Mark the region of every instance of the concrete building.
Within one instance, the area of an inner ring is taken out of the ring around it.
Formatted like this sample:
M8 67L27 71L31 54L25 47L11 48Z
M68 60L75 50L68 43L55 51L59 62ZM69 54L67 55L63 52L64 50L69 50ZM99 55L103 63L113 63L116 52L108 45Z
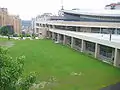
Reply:
M9 24L8 19L9 19L8 16L8 12L7 8L0 8L0 26L6 26L4 25Z
M21 32L21 21L19 17L20 16L11 15L9 16L10 22L10 23L8 24L13 25L14 31L16 34L20 34Z
M63 17L61 16L57 16L53 15L50 13L45 13L41 15L40 15L35 18L33 18L31 23L32 25L32 29L34 34L35 34L40 38L44 38L45 37L47 28L40 27L40 22L45 22L53 20L53 21L56 20L63 20Z
M95 22L113 22L117 23L118 22L119 24L120 20L120 15L119 10L77 10L79 9L75 10L74 9L72 10L62 10L64 14L64 21L80 21Z
M64 45L67 45L72 48L78 51L86 53L104 62L108 63L117 67L120 67L120 36L118 32L119 32L120 28L120 24L116 23L111 23L95 22L97 23L91 22L80 22L62 21L48 21L46 22L39 22L39 26L46 34L44 36L53 40L58 43L60 43ZM112 34L108 34L104 33L104 31L109 32L109 31L114 33ZM110 35L112 35L111 39L110 40Z
M59 18L55 18L53 19L46 17L46 19L40 19L38 18L34 20L34 33L38 34L39 37L43 38L47 38L51 39L56 43L60 43L64 45L66 45L80 52L82 52L86 53L99 60L110 64L117 67L120 67L120 13L119 15L118 11L114 11L110 10L106 12L106 10L100 11L99 11L96 13L90 13L91 11L88 12L84 11L84 12L77 9L73 10L62 10L64 14L64 16Z
M0 8L0 24L1 28L3 26L9 26L13 27L13 29L16 34L20 34L21 32L21 21L19 17L20 16L14 15L9 15L8 12L7 8Z

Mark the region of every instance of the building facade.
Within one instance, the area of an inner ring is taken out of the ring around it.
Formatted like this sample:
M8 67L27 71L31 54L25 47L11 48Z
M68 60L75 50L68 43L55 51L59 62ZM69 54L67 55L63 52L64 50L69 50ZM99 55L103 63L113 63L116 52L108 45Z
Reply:
M0 8L0 27L5 26L9 26L13 27L13 29L14 33L19 34L21 33L21 20L19 16L15 15L9 15L8 12L7 8Z
M61 44L66 45L80 52L86 53L93 57L97 58L99 60L110 64L117 67L120 67L120 43L119 38L120 40L120 36L117 32L120 30L120 26L117 22L115 25L116 26L111 26L111 23L103 23L99 22L95 24L96 23L88 22L82 22L60 21L53 21L49 22L40 22L38 26L42 28L42 30L46 31L46 36L44 37L51 39L56 43L60 43ZM107 30L111 32L111 33L106 34L103 32L106 32ZM113 35L112 32L112 31L114 31ZM95 33L92 32L94 31ZM104 28L104 31L103 30Z
M41 38L47 38L52 39L55 43L59 43L65 45L66 45L78 51L86 53L96 58L101 61L105 62L117 67L120 67L120 18L119 20L120 14L117 12L119 11L115 12L107 11L109 12L103 11L105 12L99 11L96 12L98 13L89 13L92 11L86 12L84 10L84 12L77 10L62 10L64 14L62 18L60 19L50 19L50 17L44 17L44 19L40 18L38 18L34 19L34 33L39 35L38 36ZM100 19L97 18L99 17ZM101 12L103 13L100 13ZM118 23L115 23L116 22Z
M31 29L32 28L34 34L35 34L40 38L44 38L46 36L46 32L47 28L40 27L40 24L38 23L42 22L53 21L59 20L63 20L63 17L61 16L57 16L53 15L50 13L45 13L41 15L40 15L35 18L32 18L31 25L32 25Z

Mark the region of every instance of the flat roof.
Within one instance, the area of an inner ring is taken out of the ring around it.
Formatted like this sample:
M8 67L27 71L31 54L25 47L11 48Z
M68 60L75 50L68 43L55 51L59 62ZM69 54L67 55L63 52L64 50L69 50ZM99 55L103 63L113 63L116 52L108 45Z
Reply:
M68 13L80 15L85 15L98 16L102 16L115 17L120 17L120 10L85 10L79 9L81 10L63 10L63 12Z
M42 21L41 22L39 21L35 23L47 24L54 25L68 26L72 26L81 27L91 27L104 28L120 28L120 23L113 23L109 22L111 23L107 22L89 22L75 21L44 21L46 22Z

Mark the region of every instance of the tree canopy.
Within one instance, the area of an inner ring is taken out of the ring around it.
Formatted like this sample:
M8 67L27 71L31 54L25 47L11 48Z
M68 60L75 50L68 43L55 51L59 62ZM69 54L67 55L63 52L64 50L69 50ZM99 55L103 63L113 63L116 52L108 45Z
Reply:
M0 28L0 34L5 36L14 34L13 28L10 26L4 26Z

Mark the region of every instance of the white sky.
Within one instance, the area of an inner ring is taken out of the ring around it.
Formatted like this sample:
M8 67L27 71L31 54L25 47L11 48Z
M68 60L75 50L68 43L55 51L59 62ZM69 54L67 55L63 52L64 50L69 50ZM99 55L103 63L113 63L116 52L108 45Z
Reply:
M61 0L0 0L0 7L3 7L8 8L8 12L11 14L15 14L20 15L20 18L26 20L30 20L31 18L43 13L50 12L56 14L57 14L58 10L62 9L61 8ZM106 4L115 3L119 2L120 0L63 0L64 9L71 9L75 8L84 9L104 9L104 8Z

